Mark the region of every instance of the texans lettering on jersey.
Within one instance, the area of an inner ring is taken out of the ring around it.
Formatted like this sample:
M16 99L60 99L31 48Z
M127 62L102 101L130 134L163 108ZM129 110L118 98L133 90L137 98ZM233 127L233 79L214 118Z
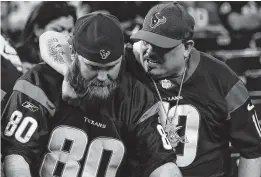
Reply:
M30 166L31 172L34 176L48 177L52 176L59 177L83 177L81 176L99 177L108 176L112 177L127 176L148 176L151 172L164 163L175 161L175 153L169 148L167 143L166 134L158 130L161 126L158 122L158 104L152 93L138 81L126 75L123 76L122 81L118 90L106 106L97 105L95 108L88 108L82 109L68 104L61 99L61 89L63 77L44 63L39 65L21 77L15 84L13 93L2 116L2 137L5 145L2 149L3 157L14 153L23 156Z
M191 60L199 61L193 73L186 73L190 75L183 84L180 96L178 98L179 85L175 85L170 87L166 87L166 83L171 84L165 80L164 82L158 81L156 84L162 98L164 107L167 113L165 117L161 116L163 125L167 118L173 117L175 113L173 126L176 127L174 134L175 140L174 145L177 155L177 164L181 169L183 176L214 176L219 177L224 176L228 176L230 154L229 153L229 141L231 141L233 146L238 149L241 155L245 158L256 158L261 156L261 131L253 105L252 105L245 87L232 70L228 68L225 64L212 57L193 49L191 53ZM154 85L148 77L143 72L141 66L131 58L128 58L128 69L133 75L146 84L157 96L157 92ZM140 72L136 71L140 68ZM177 99L179 102L177 106Z

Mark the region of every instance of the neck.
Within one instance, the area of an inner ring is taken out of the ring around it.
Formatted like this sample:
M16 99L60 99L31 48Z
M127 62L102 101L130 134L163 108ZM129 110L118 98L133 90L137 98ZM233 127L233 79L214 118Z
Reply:
M182 80L182 79L186 79L182 77L186 77L186 73L188 68L189 63L188 59L189 61L189 57L187 60L186 58L183 66L182 66L178 75L173 75L166 77L164 77L164 79L168 79L173 83L179 85L180 85L180 84Z
M175 77L171 77L170 80L172 82L175 84L180 85L183 79L184 80L186 76L187 67L186 64L185 64L181 71L179 75Z

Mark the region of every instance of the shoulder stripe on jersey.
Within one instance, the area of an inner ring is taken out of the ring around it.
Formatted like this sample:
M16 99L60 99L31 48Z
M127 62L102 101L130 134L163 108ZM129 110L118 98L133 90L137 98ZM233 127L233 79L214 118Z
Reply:
M233 112L235 110L245 103L246 101L249 97L248 92L246 88L240 79L232 88L228 93L225 99L226 99L227 106L228 112L229 113Z
M53 116L55 112L55 108L54 104L50 101L42 89L36 86L25 80L21 80L17 81L13 89L14 90L21 92L34 100L38 102L48 110L51 115L52 116Z
M152 116L156 114L158 114L159 108L159 102L156 103L152 106L142 115L137 123L138 124L139 124L146 120Z
M261 96L261 91L251 91L250 90L249 95L254 97L255 96Z

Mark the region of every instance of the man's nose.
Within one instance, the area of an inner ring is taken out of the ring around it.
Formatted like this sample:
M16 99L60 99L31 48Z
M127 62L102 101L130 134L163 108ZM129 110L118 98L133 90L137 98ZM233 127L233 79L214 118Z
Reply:
M107 80L108 78L108 73L105 71L99 71L97 75L97 78L98 80L103 82Z

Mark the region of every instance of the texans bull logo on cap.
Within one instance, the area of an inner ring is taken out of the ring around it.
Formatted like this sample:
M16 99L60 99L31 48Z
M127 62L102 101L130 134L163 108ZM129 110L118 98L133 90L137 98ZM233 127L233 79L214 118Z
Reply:
M100 54L102 58L102 59L106 59L110 54L110 51L107 51L103 49L100 50Z
M155 28L160 25L166 23L166 18L164 16L160 16L160 15L159 11L158 13L155 13L151 18L151 22L150 26L151 28Z

